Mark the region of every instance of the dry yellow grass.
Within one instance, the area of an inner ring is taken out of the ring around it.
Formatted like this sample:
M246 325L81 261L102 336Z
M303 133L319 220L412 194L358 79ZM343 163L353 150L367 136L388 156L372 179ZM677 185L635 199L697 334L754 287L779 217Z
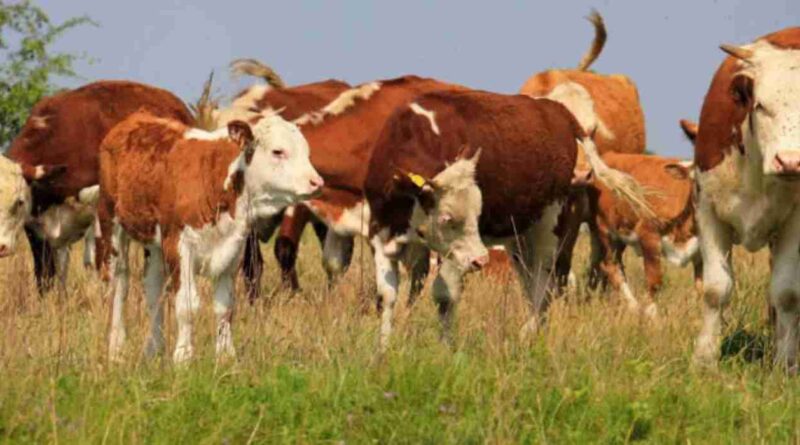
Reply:
M141 249L132 249L133 284L127 306L128 356L124 365L109 365L105 358L108 312L102 283L80 265L80 254L74 253L66 294L55 291L41 300L36 294L28 256L22 255L0 261L0 399L0 435L5 441L192 443L297 442L502 443L626 442L640 439L655 442L796 442L798 383L769 367L733 359L714 370L695 370L690 366L691 344L699 325L700 303L692 287L691 269L668 268L660 301L661 319L654 323L626 312L615 295L573 291L553 305L548 330L530 343L521 343L517 335L528 313L516 281L503 285L480 275L470 276L458 312L456 345L452 350L439 343L436 312L427 291L411 312L400 303L392 347L384 360L375 360L378 321L374 311L371 255L358 246L352 269L334 290L326 291L316 242L305 236L298 265L303 292L293 295L278 288L277 270L268 247L263 298L252 307L239 297L235 314L234 335L238 359L217 365L213 357L213 313L208 283L202 285L202 307L195 337L198 358L186 369L175 369L168 360L144 361L141 357L148 322L140 283ZM736 254L737 293L728 317L730 327L762 330L768 265L766 255ZM643 290L641 261L630 254L625 261L635 290ZM586 244L582 240L575 263L580 285L584 282ZM174 314L168 308L166 330L169 352L174 342Z

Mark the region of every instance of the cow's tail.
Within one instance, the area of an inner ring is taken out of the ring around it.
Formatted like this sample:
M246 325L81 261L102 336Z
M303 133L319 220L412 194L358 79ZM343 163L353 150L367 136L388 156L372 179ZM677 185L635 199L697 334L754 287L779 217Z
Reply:
M595 31L595 36L591 46L587 52L583 56L577 67L577 70L582 71L586 71L599 56L604 46L607 39L607 33L603 18L596 10L592 10L591 14L587 18L594 27Z
M236 76L248 75L264 79L271 87L278 89L282 89L286 87L286 85L281 77L270 67L254 59L238 59L231 62L230 65L231 73Z
M195 119L194 127L209 131L216 129L216 116L219 104L217 99L212 96L213 70L204 84L201 94L197 101L189 106Z
M596 179L615 194L620 199L628 203L637 215L650 219L657 218L653 210L648 201L648 196L653 194L628 174L610 167L602 160L591 137L587 136L577 140L578 144L582 150L584 155L590 166Z

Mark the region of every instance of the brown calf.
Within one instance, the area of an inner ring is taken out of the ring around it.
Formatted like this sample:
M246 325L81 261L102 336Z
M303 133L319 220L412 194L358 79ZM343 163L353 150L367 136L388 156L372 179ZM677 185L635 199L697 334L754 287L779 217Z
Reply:
M109 351L111 359L119 359L125 339L123 308L128 289L128 246L131 239L143 243L148 253L144 279L151 326L146 352L151 355L163 349L161 292L167 274L170 292L177 292L176 305L178 336L174 357L179 362L192 357L192 326L199 304L195 274L202 273L215 281L215 310L217 317L217 355L233 355L231 324L233 304L233 276L238 267L246 238L254 224L279 213L285 206L310 196L321 187L322 181L309 162L307 143L296 126L275 115L261 116L251 125L242 121L230 121L227 128L212 133L190 128L178 121L155 117L143 111L132 115L110 131L100 149L100 198L98 213L102 237L98 245L98 263L107 278L111 273L113 298Z

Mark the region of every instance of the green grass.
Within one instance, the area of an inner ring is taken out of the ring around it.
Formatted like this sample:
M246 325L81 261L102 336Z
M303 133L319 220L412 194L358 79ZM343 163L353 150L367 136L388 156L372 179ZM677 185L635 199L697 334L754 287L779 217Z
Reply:
M213 358L213 317L207 284L203 288L203 306L195 337L198 357L186 368L174 368L168 359L148 361L141 359L147 317L137 280L127 303L128 360L119 366L106 363L105 355L108 308L102 297L103 285L74 258L66 298L56 292L41 300L35 294L28 260L22 256L0 261L0 321L4 333L0 340L0 441L12 443L467 443L797 443L800 383L769 367L737 357L723 361L717 369L696 369L691 366L691 345L699 326L700 303L693 289L690 269L667 268L664 292L660 296L661 319L654 323L625 312L616 296L572 292L553 306L549 329L529 343L520 341L517 334L526 317L525 305L515 282L506 283L479 275L471 276L458 312L458 335L454 349L438 342L438 323L428 291L411 312L400 302L391 351L381 360L376 358L378 320L374 313L369 256L356 255L355 265L336 289L326 292L316 244L306 237L299 266L304 292L293 296L278 289L275 265L270 262L264 285L266 296L253 307L240 300L233 325L238 359L218 365ZM763 331L768 263L764 253L755 257L737 254L738 291L728 315L728 330ZM635 290L642 291L641 261L631 255L625 259ZM174 339L174 320L168 307L166 328L170 347ZM582 243L576 265L580 273L585 265L586 246ZM139 277L141 251L134 249L134 273Z

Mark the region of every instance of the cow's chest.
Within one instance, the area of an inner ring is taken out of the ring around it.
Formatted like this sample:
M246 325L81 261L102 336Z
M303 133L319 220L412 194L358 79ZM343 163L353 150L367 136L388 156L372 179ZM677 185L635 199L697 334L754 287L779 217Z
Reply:
M208 224L200 228L186 227L182 230L180 252L183 260L192 265L195 272L207 276L215 277L235 266L241 256L248 231L248 227L244 222L231 218L228 213L224 213L212 224Z

